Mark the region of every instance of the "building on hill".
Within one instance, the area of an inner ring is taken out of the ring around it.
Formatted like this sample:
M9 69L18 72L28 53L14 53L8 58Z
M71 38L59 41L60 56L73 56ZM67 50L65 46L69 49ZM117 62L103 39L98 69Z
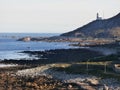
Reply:
M99 13L97 13L96 18L96 20L102 20L102 17L99 16Z
M27 42L31 40L31 38L29 37L25 37L24 36L23 41Z

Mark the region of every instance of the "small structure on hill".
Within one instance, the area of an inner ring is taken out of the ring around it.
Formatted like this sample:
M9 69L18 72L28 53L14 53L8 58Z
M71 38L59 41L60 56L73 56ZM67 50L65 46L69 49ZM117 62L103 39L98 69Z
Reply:
M31 38L29 37L25 37L24 36L23 41L27 42L31 40Z
M96 18L96 20L102 20L102 17L99 16L99 13L97 13Z

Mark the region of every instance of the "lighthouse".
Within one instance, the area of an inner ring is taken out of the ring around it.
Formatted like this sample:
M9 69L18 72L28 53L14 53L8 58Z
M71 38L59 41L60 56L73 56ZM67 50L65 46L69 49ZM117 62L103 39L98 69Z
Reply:
M99 16L99 13L97 13L96 18L96 20L102 20L102 17Z

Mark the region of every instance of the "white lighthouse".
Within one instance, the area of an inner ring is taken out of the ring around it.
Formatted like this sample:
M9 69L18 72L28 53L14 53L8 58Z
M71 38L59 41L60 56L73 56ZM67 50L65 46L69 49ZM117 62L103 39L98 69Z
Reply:
M99 13L97 13L96 18L96 20L102 20L102 17L99 16Z

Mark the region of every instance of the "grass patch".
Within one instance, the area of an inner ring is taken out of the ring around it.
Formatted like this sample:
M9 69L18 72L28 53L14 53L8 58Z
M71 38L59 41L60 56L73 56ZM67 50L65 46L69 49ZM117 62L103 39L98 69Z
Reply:
M114 72L110 63L111 62L88 62L86 65L86 62L80 62L82 63L72 64L71 65L64 67L54 67L54 70L59 71L63 71L69 74L87 74L97 76L101 78L114 78L120 80L120 74L118 74Z

